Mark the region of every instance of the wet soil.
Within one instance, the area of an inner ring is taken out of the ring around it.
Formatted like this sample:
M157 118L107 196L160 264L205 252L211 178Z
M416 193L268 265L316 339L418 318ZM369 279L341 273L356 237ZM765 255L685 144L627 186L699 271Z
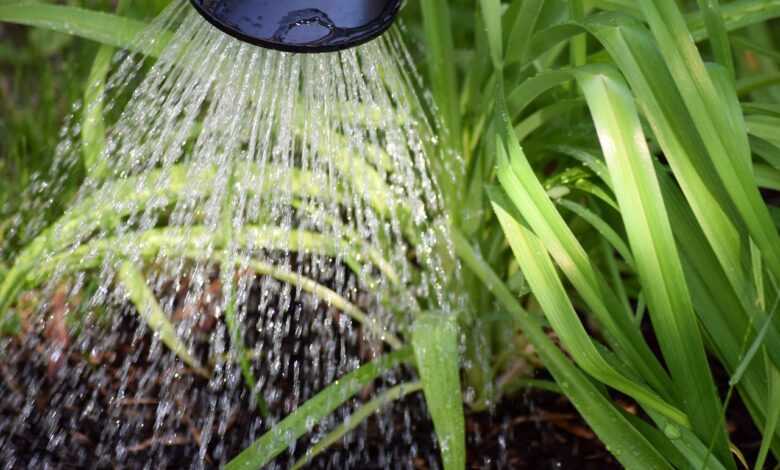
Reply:
M0 469L49 468L53 469L122 468L187 468L202 460L204 468L217 468L268 429L252 410L246 387L216 387L170 356L165 362L148 360L155 341L131 307L119 309L113 331L121 332L107 344L94 337L78 348L71 344L65 357L54 357L51 352L69 343L62 325L50 320L40 334L28 333L21 338L1 339L0 350L6 353L0 365ZM549 391L529 390L504 400L493 411L467 415L468 463L469 469L606 469L621 468L565 397ZM346 440L312 461L306 468L341 469L381 469L386 468L441 469L432 427L422 398L419 393L385 409L381 418L372 417ZM727 425L733 441L751 464L755 460L761 437L736 394L729 407ZM379 380L352 402L336 411L331 427L374 392L397 381L414 378L408 369L393 377ZM270 405L273 413L282 417L289 411L292 382L282 379L275 385L284 391ZM337 317L317 330L304 332L303 342L313 342L322 334L336 336L343 334ZM303 437L292 454L282 454L269 468L288 468L312 443ZM358 343L344 343L342 355L363 363L372 356ZM316 324L314 317L339 316L322 305L301 312L300 322ZM228 416L223 426L206 424L215 402L226 404L221 416ZM325 383L316 376L298 398L300 403L321 389ZM205 343L220 321L206 314L201 327ZM160 393L164 393L173 409L161 421L157 411ZM637 407L627 399L615 397L629 413L637 413ZM292 341L283 347L304 362L313 359L295 351ZM725 397L726 374L716 366L716 376ZM213 435L205 449L205 460L199 458L202 440L209 434ZM202 354L209 354L204 342ZM127 357L134 358L128 369Z
M196 424L202 422L210 400L221 392L209 390L208 382L181 366L176 373L179 378L170 385L179 419L169 419L156 435L152 433L158 401L153 397L159 387L146 390L147 399L137 399L135 390L155 365L145 361L152 336L146 336L134 344L118 344L114 351L105 352L100 367L111 372L102 380L89 372L97 365L72 354L67 368L75 379L65 381L49 379L48 362L35 357L47 354L43 340L6 345L6 350L17 351L2 366L3 381L0 386L0 468L52 468L65 469L98 468L161 468L159 464L166 461L168 469L186 467L198 458L199 441L205 430ZM534 390L504 401L491 413L470 414L467 419L469 468L564 469L600 469L621 468L584 423L566 399L554 393ZM373 419L357 431L358 437L316 458L307 468L358 469L402 468L425 469L441 468L430 422L421 396L411 396L385 411L383 419ZM236 406L228 425L210 447L205 468L217 468L221 455L236 455L248 442L241 436L262 434L254 419L240 409L239 403L249 409L248 397L239 388L229 400ZM23 388L12 381L21 375L38 377L41 385L21 427L15 425L20 412L27 405ZM123 356L136 351L138 361L129 372L125 402L116 407L109 402L121 384ZM97 397L89 400L94 410L83 417L80 400L68 403L64 396ZM113 426L112 420L135 422L134 428L124 430L119 425L107 438L105 430ZM273 466L286 469L294 459L284 454ZM136 331L135 316L126 315L127 331ZM305 438L299 442L295 457L300 458L307 447ZM151 375L153 381L162 381L168 371L158 370ZM125 446L124 452L116 453L113 446ZM52 421L57 423L58 431L50 432ZM141 354L137 354L139 344L144 344Z

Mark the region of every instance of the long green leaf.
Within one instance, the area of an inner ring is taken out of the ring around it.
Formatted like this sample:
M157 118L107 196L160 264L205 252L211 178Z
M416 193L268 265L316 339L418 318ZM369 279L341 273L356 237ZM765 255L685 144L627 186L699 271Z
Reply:
M696 434L707 443L713 438L716 444L715 451L720 460L733 466L725 430L719 419L721 408L709 367L683 270L650 155L644 137L636 108L627 87L614 69L604 66L578 70L578 80L588 101L622 212L629 240L660 344L665 358L675 380L678 398L683 404Z
M401 399L408 395L422 390L422 384L418 382L406 383L391 388L362 406L352 414L341 424L319 441L310 449L306 453L304 457L300 459L292 466L292 470L296 470L302 468L310 463L312 459L337 442L367 419L372 415L391 402Z
M500 71L503 67L504 56L503 47L502 18L502 6L500 0L480 0L482 15L485 25L491 57L495 69Z
M135 39L149 26L141 21L115 15L77 7L57 5L31 1L23 1L6 4L0 4L0 22L8 22L44 28L63 33L75 35L115 47L128 48L134 45ZM166 44L168 40L161 40L150 50L139 51L150 55L157 56Z
M16 258L13 267L0 283L0 318L4 315L8 307L24 284L28 272L39 264L38 260L45 256L53 256L96 231L112 229L119 218L141 208L154 198L163 198L172 202L177 200L184 191L198 190L205 195L214 188L210 181L214 178L215 168L208 167L195 170L187 165L176 165L169 169L157 170L144 174L108 183L68 210L59 220L26 246ZM306 197L323 197L323 190L306 183L311 177L305 172L292 172L289 190L294 194ZM392 282L396 282L398 275L376 250L369 250L366 254ZM111 203L118 195L122 195L125 203L119 212ZM256 165L240 165L238 171L244 173L257 171ZM352 239L352 245L362 245L361 241ZM384 203L377 201L380 205L374 206L380 210ZM310 237L303 237L301 241L314 240ZM254 188L260 192L266 188ZM346 248L350 244L341 244Z
M721 266L743 307L755 324L761 322L761 316L753 304L749 273L746 263L746 249L748 242L743 225L733 221L737 216L709 158L705 152L704 145L696 136L696 130L684 107L682 99L675 89L673 81L647 32L638 26L629 24L618 28L609 17L591 19L587 26L605 46L626 76L636 94L685 195ZM702 312L701 318L706 328L711 327L716 319L711 313ZM725 310L723 318L734 326L733 320L737 312ZM709 254L699 252L693 259L698 262L708 258ZM690 243L688 247L703 247L701 242ZM727 293L722 289L717 289L716 296ZM712 267L702 271L715 275ZM728 358L731 363L737 358ZM678 221L674 226L682 226Z
M709 338L710 350L720 358L726 368L733 373L738 369L745 350L745 342L750 336L755 324L746 309L751 307L741 300L731 287L728 278L708 243L706 238L675 182L665 174L659 172L665 202L679 247L686 275L697 312ZM765 404L768 400L765 388L766 378L763 368L757 363L753 363L745 371L745 376L736 387L759 428L766 421ZM777 357L779 343L774 336L766 345Z
M429 52L428 69L431 80L433 93L447 129L451 145L458 150L461 146L459 141L461 134L461 119L458 106L457 81L455 66L454 48L450 17L450 8L446 0L428 0L420 3L423 15L423 24Z
M732 31L740 29L750 25L760 23L780 16L780 0L737 0L728 2L723 5L719 8L725 27L728 31ZM687 16L686 21L692 37L697 41L707 38L710 33L706 25L707 20L704 14L700 11Z
M527 59L531 41L530 40L539 20L545 0L525 0L522 3L508 36L506 59L507 64L515 62L525 63Z
M105 80L111 65L111 61L115 50L112 46L103 45L99 48L90 73L84 99L84 114L82 118L82 126L81 135L84 166L88 173L99 178L103 171L100 160L105 143L105 124L103 116L104 102Z
M302 405L295 411L289 415L232 460L225 466L226 470L241 470L260 469L285 450L296 440L309 431L310 423L319 421L331 413L386 371L412 359L412 352L409 347L389 354L362 366L337 380Z
M625 242L617 232L600 217L585 207L575 202L567 200L560 200L558 204L572 211L585 220L595 228L623 258L630 267L634 266L634 260L629 248Z
M82 152L85 168L88 174L98 179L103 176L105 162L101 162L100 158L105 146L105 132L104 107L106 80L116 49L108 45L102 45L98 50L93 63L87 83L87 87L84 94L81 137L82 143ZM130 0L119 0L116 10L119 13L125 12L129 4Z
M463 411L460 378L460 363L458 347L459 339L459 331L453 316L440 313L429 313L419 316L412 326L412 343L427 405L432 418L442 454L445 470L465 470L466 460L465 421Z
M762 441L754 469L757 470L762 470L771 446L773 437L778 429L778 422L780 422L780 391L780 372L767 360L768 376L769 378L767 387L768 389L769 402L767 404L767 412L768 418L763 433Z
M190 353L186 345L179 339L175 327L169 320L158 303L154 294L149 288L143 275L130 261L123 261L118 271L118 278L137 310L139 314L150 328L159 335L160 340L184 362L196 372L206 378L210 375Z
M718 0L697 0L702 15L704 20L709 39L711 45L718 63L719 63L727 69L733 78L735 73L734 64L730 43L724 20L721 13L721 8Z
M744 260L748 242L741 226L733 222L730 199L718 182L718 178L701 141L695 138L697 132L685 109L681 98L675 89L674 83L648 34L629 19L605 15L598 15L588 20L586 27L603 43L630 82L660 143L697 218L742 304L742 308L749 313L753 322L760 323L760 316L752 303L751 285ZM715 316L703 311L701 317L706 327L714 327ZM725 321L734 324L735 311L722 310ZM709 256L700 254L692 259L698 262ZM692 247L703 247L701 241L688 245ZM714 294L721 295L727 293L719 288ZM728 361L733 364L737 357L728 357ZM703 270L713 275L712 267ZM707 296L700 296L701 301L707 301ZM730 328L744 329L737 325Z
M177 256L201 261L218 260L228 263L238 264L237 260L231 260L213 249L220 249L218 238L211 232L202 227L194 227L186 230L170 228L153 230L111 238L94 240L75 249L53 257L46 263L26 274L30 284L35 285L48 279L55 269L60 269L63 274L94 269L107 259L136 256L140 256L144 261L151 261L161 252L170 257ZM280 281L291 284L328 302L375 333L395 349L402 348L402 341L391 333L373 317L366 313L334 291L305 276L261 261L249 260L247 266L258 273L270 276ZM275 247L312 252L329 252L321 243L330 244L327 240L317 238L321 235L308 232L253 227L249 226L237 233L238 247L251 246ZM334 256L337 252L330 252Z
M739 383L745 371L750 365L755 356L763 345L767 335L767 333L772 327L774 317L780 303L780 297L777 298L774 305L764 323L759 330L750 347L746 352L739 365L733 373L729 383L732 387L733 386Z

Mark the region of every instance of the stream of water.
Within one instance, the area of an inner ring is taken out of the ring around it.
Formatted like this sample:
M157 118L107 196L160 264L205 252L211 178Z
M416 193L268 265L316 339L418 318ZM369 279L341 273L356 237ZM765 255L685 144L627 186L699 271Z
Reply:
M45 206L48 196L87 158L87 178L63 216L51 226L17 227L40 235L21 255L9 278L26 280L25 290L13 290L10 279L0 292L16 319L17 336L0 338L3 378L0 382L0 461L32 468L62 468L63 464L103 467L215 466L226 462L299 405L339 377L400 345L414 316L424 310L451 312L458 307L450 286L457 274L441 198L429 161L440 150L416 93L417 78L397 27L366 45L333 54L297 55L264 50L238 41L208 25L186 2L175 2L137 43L137 49L152 50L166 33L171 36L159 59L125 51L116 55L102 98L75 112L106 118L105 136L92 159L84 151L85 124L74 119L64 129L55 170L34 188ZM321 463L334 468L357 467L361 461L412 468L416 458L437 466L435 455L418 455L419 432L414 421L426 418L421 396L387 408L381 417L360 428ZM285 467L372 395L414 377L408 369L388 373L321 424L312 423L313 434L274 465ZM376 447L369 434L384 432L388 445Z

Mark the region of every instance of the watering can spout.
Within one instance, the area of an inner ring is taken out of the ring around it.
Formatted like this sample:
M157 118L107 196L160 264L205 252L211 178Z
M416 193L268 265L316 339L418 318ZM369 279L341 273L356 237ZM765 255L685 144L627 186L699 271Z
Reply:
M390 27L399 11L402 0L190 0L192 4L205 19L224 32L241 40L261 47L283 51L309 53L337 51L357 46L377 37Z

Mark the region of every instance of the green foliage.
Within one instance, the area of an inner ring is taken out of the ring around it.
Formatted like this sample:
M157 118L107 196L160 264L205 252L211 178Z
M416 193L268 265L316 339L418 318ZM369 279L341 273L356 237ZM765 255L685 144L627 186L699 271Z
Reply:
M780 198L780 0L642 0L452 0L409 1L404 12L408 34L423 41L420 68L425 68L439 118L448 128L441 141L464 157L464 175L436 175L448 191L455 251L462 261L470 312L458 326L427 314L412 331L411 352L401 338L386 338L396 353L360 369L317 395L231 463L234 468L258 468L308 430L306 423L323 418L386 369L415 357L421 381L389 389L357 410L349 423L335 429L306 456L313 457L390 401L423 389L440 439L446 468L463 468L463 419L459 381L478 398L465 404L477 409L512 392L523 379L499 385L494 378L508 371L513 359L525 359L530 344L559 387L626 468L736 468L723 419L728 400L719 396L707 359L719 360L763 435L757 469L771 452L780 456L780 315L776 314L780 276ZM78 88L89 75L91 84L105 75L110 47L97 51L60 34L15 28L10 30L23 46L15 55L0 47L0 67L15 85L35 76L37 107L22 90L4 97L0 125L3 218L0 222L0 242L5 248L0 269L0 320L13 331L14 319L5 315L21 288L45 279L55 265L83 269L79 255L51 246L46 232L4 237L10 217L27 217L19 204L11 202L49 162L58 123L78 95L90 100L95 92ZM109 15L107 4L90 4L93 10L29 2L0 2L0 19L72 34L121 48L166 1L130 2L126 16ZM180 234L163 229L144 234L144 240L100 240L85 249L121 257L123 244L145 243L151 256L166 245L185 249L194 257L211 235L194 230L187 244L173 243ZM51 220L64 239L114 223L98 196L60 217L55 206ZM259 263L253 268L329 298L352 317L371 327L367 314L313 282ZM103 122L85 115L84 158L89 163L102 148ZM155 312L138 269L127 265L123 275L143 312ZM650 419L628 415L609 397L610 388L634 398ZM332 251L334 242L299 232L290 239L306 250ZM140 203L160 192L174 199L183 182L172 178L170 187L151 186L148 194L134 195ZM292 235L261 233L229 233L235 240L262 240L270 245ZM457 330L465 339L466 370L458 377ZM382 205L382 181L375 179L365 197L378 207ZM74 174L57 204L63 208L82 175ZM186 351L168 333L166 344L186 360ZM661 354L655 355L641 328L657 337ZM34 263L43 250L54 254L47 265ZM546 335L549 326L561 340L560 348ZM149 322L161 332L169 330L163 322Z
M722 405L716 394L699 329L704 327L712 354L719 354L728 370L737 373L741 357L760 347L772 353L778 343L763 336L776 333L777 323L755 306L756 290L749 272L748 230L760 251L770 278L778 277L770 265L776 261L777 231L757 190L759 172L751 159L746 128L734 81L728 77L733 61L727 30L733 30L738 17L731 3L728 14L721 15L718 3L709 1L702 13L715 58L727 69L705 65L687 27L698 22L698 16L685 17L671 0L598 6L610 11L585 14L573 7L569 18L532 34L529 62L536 70L497 70L508 91L497 88L498 115L484 145L490 159L498 158L497 177L507 197L493 190L494 208L517 261L546 317L578 364L594 378L633 396L650 414L661 432L677 427L665 421L673 416L631 386L647 384L673 408L682 410L692 432L676 432L670 441L695 468L734 467L721 418ZM642 358L644 343L631 328L617 292L628 292L634 302L645 299L672 381ZM556 206L572 208L572 200L561 201L549 185L561 181L571 165L561 158L572 157L589 165L582 174L609 191L608 197L570 182L564 196L578 202L574 212L597 233L576 233L577 219L566 220ZM766 408L776 397L759 365L740 389L761 429L763 416L774 418L774 407ZM582 302L600 324L611 352L592 346L571 306ZM574 107L560 105L560 97L572 92L571 83L578 84L593 123L565 133L559 127L585 117ZM743 14L764 20L759 11L778 8L770 2L742 2ZM540 61L567 41L572 52L568 61L561 57L547 66ZM607 263L601 268L597 246L583 246L593 235L609 248ZM582 61L580 38L583 31L595 38L591 56ZM725 290L714 294L743 313L738 318L720 302L712 302L713 281ZM617 260L625 270L611 279L613 290L599 271L614 271ZM573 291L567 293L552 261L570 281ZM634 276L641 290L630 293L625 277ZM582 160L598 143L602 158ZM669 170L683 190L683 196L670 184ZM651 437L657 447L669 432ZM741 340L739 335L756 336L751 345ZM777 363L767 356L769 372L776 370ZM595 213L613 213L610 219L596 218ZM639 110L651 127L642 127ZM567 144L545 145L552 138ZM527 117L541 121L529 128ZM504 96L508 97L506 115L502 112ZM555 164L552 175L541 171ZM626 379L612 371L623 369ZM579 409L590 422L588 410ZM609 447L611 439L600 433Z

